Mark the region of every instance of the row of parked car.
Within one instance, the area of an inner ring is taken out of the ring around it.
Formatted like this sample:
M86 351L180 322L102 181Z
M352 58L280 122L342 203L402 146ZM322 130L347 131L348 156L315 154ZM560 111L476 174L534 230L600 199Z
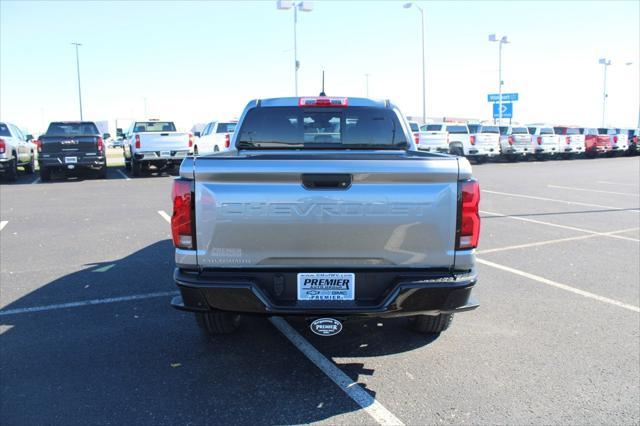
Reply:
M231 150L231 137L237 124L236 120L214 121L207 123L201 132L179 132L172 121L147 120L133 122L130 127L113 138L107 133L101 134L94 122L52 122L46 133L37 139L25 134L16 126L10 123L0 123L0 172L9 180L16 180L18 167L23 167L27 173L34 173L38 159L41 181L49 181L54 172L80 169L94 170L100 178L106 178L106 146L122 147L126 169L137 176L152 170L176 169L187 155L203 155ZM420 126L414 122L409 122L417 148L422 151L446 153L466 157L481 163L493 158L501 157L511 161L530 158L543 159L556 156L568 159L579 154L593 157L600 155L633 155L639 152L638 129L601 128L590 128L575 126L555 126L540 124L499 126L487 123L468 123L454 122L430 123Z
M420 151L441 152L467 157L481 163L493 158L501 157L510 161L533 158L540 160L556 156L567 159L579 155L594 157L600 155L633 155L639 152L638 142L639 129L603 128L594 128L562 125L556 126L540 123L524 125L515 124L500 126L488 123L467 123L455 122L429 123L421 126L415 122L410 122L416 145Z

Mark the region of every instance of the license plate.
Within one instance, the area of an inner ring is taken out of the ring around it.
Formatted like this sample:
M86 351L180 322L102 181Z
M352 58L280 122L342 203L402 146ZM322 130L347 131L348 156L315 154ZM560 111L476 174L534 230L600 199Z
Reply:
M169 151L161 151L161 157L167 157L171 156L171 152Z
M77 162L77 157L65 157L65 164L76 164Z
M297 294L298 300L325 300L329 301L342 300L354 300L355 288L355 274L351 273L299 273L297 276Z

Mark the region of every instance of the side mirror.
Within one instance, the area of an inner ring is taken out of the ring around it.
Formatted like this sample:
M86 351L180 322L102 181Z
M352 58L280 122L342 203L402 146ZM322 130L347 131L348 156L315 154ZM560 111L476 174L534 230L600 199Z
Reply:
M103 135L103 139L109 139L111 137L110 133L104 133Z
M27 134L26 137L26 141L30 141L34 139L33 135L29 134Z
M201 132L197 131L195 133L194 131L194 135L195 137L199 137L201 136Z

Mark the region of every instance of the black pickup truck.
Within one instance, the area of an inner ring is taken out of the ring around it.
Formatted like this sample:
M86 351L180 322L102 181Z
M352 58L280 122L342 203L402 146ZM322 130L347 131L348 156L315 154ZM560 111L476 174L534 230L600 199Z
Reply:
M104 142L95 123L83 121L79 122L51 122L47 131L40 139L41 149L38 157L41 181L47 181L51 179L51 174L55 171L73 171L84 169L96 171L99 178L106 178L107 170L105 147Z

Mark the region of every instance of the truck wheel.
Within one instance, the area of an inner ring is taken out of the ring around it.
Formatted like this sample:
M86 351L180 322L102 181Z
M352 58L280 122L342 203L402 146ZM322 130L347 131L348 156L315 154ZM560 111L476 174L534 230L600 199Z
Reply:
M410 327L415 331L422 333L439 333L445 331L450 325L453 318L453 314L441 314L437 316L420 315L413 317Z
M131 166L133 174L134 177L138 177L141 176L142 172L142 164L134 159L132 159L131 162Z
M25 172L29 174L33 174L35 171L35 156L32 151L31 155L31 159L29 163L24 166Z
M6 179L11 182L13 182L17 180L17 173L18 175L17 166L17 161L14 157L14 159L12 159L8 166L8 168L6 174Z
M458 146L454 146L450 148L450 154L461 157L465 155L464 154L462 147Z
M51 179L51 169L47 167L43 166L41 166L40 169L40 180L44 182L52 180Z
M210 336L233 333L239 327L239 315L233 313L218 311L211 311L213 312L200 313L196 313L196 321L203 332Z
M198 147L196 146L195 145L194 150L193 152L194 156L198 156L199 152L198 151Z
M125 160L125 169L126 171L130 171L132 170L131 161L129 161Z

